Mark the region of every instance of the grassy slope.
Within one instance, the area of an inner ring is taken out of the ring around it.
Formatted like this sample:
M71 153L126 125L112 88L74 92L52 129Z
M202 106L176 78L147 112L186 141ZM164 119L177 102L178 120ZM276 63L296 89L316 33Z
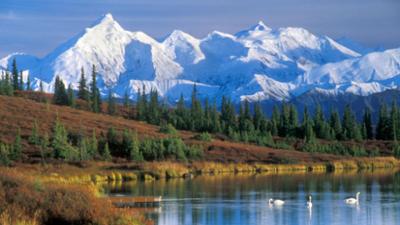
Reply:
M69 131L82 132L90 136L94 129L98 135L106 133L109 127L113 127L119 131L126 129L136 130L139 134L139 138L149 137L158 138L166 136L159 132L159 128L142 122L132 120L128 120L121 117L115 117L102 114L97 114L82 110L73 109L69 107L59 106L38 102L20 97L12 97L0 96L0 141L11 143L14 138L19 128L24 141L25 151L26 155L31 156L38 156L38 151L33 146L29 146L26 141L31 133L34 121L37 121L41 133L48 132L50 135L52 127L57 116L67 128ZM256 162L271 163L294 162L319 162L340 159L345 157L325 154L313 154L289 150L274 149L216 139L209 143L203 143L193 140L194 133L186 131L180 131L180 136L188 143L203 144L205 147L205 160L219 162Z

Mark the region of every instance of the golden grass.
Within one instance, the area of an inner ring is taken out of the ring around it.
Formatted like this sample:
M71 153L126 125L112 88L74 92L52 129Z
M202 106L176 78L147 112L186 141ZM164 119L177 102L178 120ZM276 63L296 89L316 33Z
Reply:
M46 223L47 224L94 224L103 225L142 224L147 221L139 214L133 215L124 213L115 208L110 201L104 198L99 198L98 187L89 181L91 176L79 177L64 177L56 173L52 173L48 176L42 175L40 176L34 172L28 171L21 172L19 168L4 168L0 167L0 224L10 224L33 225ZM83 180L88 183L82 183Z

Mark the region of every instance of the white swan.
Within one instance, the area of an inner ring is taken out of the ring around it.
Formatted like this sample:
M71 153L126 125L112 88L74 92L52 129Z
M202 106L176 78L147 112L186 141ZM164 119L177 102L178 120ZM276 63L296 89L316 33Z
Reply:
M312 208L312 198L310 194L308 197L307 206L307 208Z
M346 204L358 204L359 202L359 198L360 192L357 192L356 195L355 199L354 197L352 197L346 198L345 201Z
M285 201L277 199L269 199L269 205L272 206L281 206L285 204Z

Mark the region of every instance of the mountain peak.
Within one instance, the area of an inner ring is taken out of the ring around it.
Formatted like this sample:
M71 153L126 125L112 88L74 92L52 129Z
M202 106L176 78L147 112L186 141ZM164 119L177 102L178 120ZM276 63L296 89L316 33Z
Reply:
M99 26L115 26L115 25L119 26L118 22L114 20L114 19L111 13L106 13L108 14L105 14L99 18L93 23L91 27L93 28Z
M258 23L245 30L243 30L235 34L237 35L234 36L241 37L248 37L256 35L256 36L258 35L267 33L272 30L272 29L265 24L261 19Z
M252 27L253 29L251 30L256 30L260 31L271 30L271 28L269 28L261 19L257 24Z

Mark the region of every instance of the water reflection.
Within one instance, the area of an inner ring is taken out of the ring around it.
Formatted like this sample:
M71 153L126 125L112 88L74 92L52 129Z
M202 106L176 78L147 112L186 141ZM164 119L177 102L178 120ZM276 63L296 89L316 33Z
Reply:
M150 217L159 225L216 224L250 224L254 225L265 224L291 225L332 224L344 224L348 225L355 224L380 224L391 225L400 224L400 173L369 172L371 173L341 174L263 175L200 176L190 180L179 179L155 181L151 182L123 183L105 186L110 194L145 195L162 195L165 200L159 213L148 213ZM345 205L344 200L348 195L353 196L357 191L361 192L359 205ZM285 205L281 207L270 207L267 201L271 198L275 198L285 200ZM313 207L308 209L306 203L308 194L312 194Z

